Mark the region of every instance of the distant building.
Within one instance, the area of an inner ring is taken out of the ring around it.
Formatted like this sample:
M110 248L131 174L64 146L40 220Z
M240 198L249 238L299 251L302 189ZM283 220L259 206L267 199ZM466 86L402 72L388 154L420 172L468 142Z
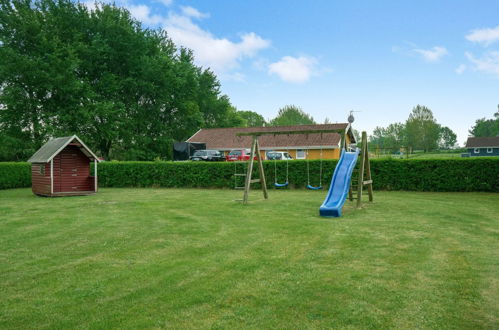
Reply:
M342 137L339 133L307 133L309 134L271 135L262 135L259 139L262 159L266 159L266 151L280 151L287 152L295 159L321 159L338 159L340 156L340 149ZM291 126L222 128L201 129L186 141L190 142L205 143L207 149L212 149L219 150L226 155L233 149L243 149L250 148L252 143L252 136L247 136L237 137L237 133L261 131L297 131L335 129L345 129L347 133L346 136L346 144L347 146L356 142L350 123L338 123L334 124L302 125Z
M481 156L499 156L499 136L494 137L469 137L466 143L466 148L468 149L468 153L470 157Z

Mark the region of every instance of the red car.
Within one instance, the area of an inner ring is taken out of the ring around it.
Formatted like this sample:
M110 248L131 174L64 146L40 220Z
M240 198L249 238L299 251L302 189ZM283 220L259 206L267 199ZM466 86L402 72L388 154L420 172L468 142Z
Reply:
M229 152L230 153L226 156L226 160L229 161L248 161L250 158L250 149L234 149ZM256 155L255 158L253 159L256 159Z

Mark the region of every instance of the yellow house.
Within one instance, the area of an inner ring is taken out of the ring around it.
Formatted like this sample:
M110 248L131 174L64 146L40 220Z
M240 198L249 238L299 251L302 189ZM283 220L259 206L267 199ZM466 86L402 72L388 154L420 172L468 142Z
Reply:
M259 139L260 148L262 153L261 157L265 160L267 151L282 151L287 152L295 159L320 159L322 154L322 159L338 159L340 155L340 148L343 136L338 133L311 133L307 134L262 135ZM278 131L301 131L337 129L342 129L346 130L346 144L347 146L356 142L350 123L337 123L335 124L303 125L271 127L222 128L201 129L186 141L189 142L205 143L207 149L214 149L219 150L226 155L233 149L250 149L252 139L249 135L240 137L236 136L237 133L241 133L265 131L273 132Z

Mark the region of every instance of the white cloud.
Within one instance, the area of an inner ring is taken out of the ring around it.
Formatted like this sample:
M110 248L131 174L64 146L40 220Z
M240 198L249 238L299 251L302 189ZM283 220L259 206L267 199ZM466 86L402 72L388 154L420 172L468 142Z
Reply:
M89 1L81 2L81 4L85 6L90 11L95 11L98 6L100 9L100 4L94 1L90 0Z
M156 0L156 2L158 2L164 5L164 6L168 6L167 7L172 5L173 1L174 0Z
M157 25L163 22L164 18L158 15L151 15L151 11L149 7L145 5L129 5L131 6L127 6L127 8L133 17L142 22L148 25Z
M436 46L432 48L427 50L423 49L413 49L413 51L423 56L424 59L429 62L435 62L439 61L442 57L448 54L448 52L446 48L438 46Z
M471 54L467 52L465 54L469 61L474 64L474 70L492 74L499 76L499 51L493 51L485 53L481 58L476 58Z
M149 6L141 4L139 5L132 5L126 0L117 0L117 2L122 3L124 7L128 9L133 17L138 20L147 25L164 28L176 45L185 47L193 50L195 62L204 67L209 67L219 75L224 78L237 81L244 81L244 76L240 73L234 72L234 69L238 67L243 59L252 57L262 50L269 47L271 42L252 32L240 34L238 40L233 41L226 38L214 36L211 32L203 29L192 20L197 19L203 19L209 17L209 14L201 12L195 8L188 6L184 6L180 7L180 13L170 10L167 15L156 14ZM95 8L95 4L92 0L88 0L84 5L91 9ZM155 0L167 6L172 4L173 0Z
M462 64L460 64L455 70L456 73L460 75L463 74L466 69L466 65Z
M312 75L314 71L317 62L316 58L303 56L297 57L286 56L282 58L278 62L272 63L268 66L268 73L277 75L284 81L294 83L302 83L308 81Z
M203 13L198 10L195 8L188 6L181 6L182 14L188 17L196 18L198 19L210 17L208 13Z
M219 76L219 78L223 79L225 81L231 81L242 82L246 82L246 76L243 74L239 72L236 72L232 73L224 73Z
M499 41L499 26L492 28L476 29L471 31L468 35L465 36L466 39L472 42L483 44L485 46L487 46L497 41Z
M218 38L208 31L204 30L192 21L191 16L182 15L171 13L164 23L164 27L171 39L177 44L192 49L194 52L196 62L201 65L209 67L219 74L235 68L243 58L252 57L261 50L270 46L270 41L266 40L252 32L240 35L240 40L235 42L224 38Z

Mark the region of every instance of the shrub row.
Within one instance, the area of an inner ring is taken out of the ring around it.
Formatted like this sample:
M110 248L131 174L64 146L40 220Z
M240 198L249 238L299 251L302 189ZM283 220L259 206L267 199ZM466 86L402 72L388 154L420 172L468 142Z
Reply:
M460 158L456 159L371 159L371 166L374 188L380 190L441 191L478 191L499 192L499 158ZM168 162L118 162L112 161L99 164L99 181L101 187L193 187L216 188L232 188L236 185L243 186L244 176L234 176L234 173L245 173L247 163ZM268 161L263 163L269 188L276 180L281 183L286 181L286 167L289 166L289 185L294 188L304 188L307 184L307 162L310 169L310 184L316 186L320 184L320 160L293 160L288 163L284 161L276 162ZM0 189L30 187L30 165L26 163L0 163ZM336 160L323 160L322 165L322 185L327 187L337 162ZM254 177L258 177L257 163L255 164Z
M438 191L478 191L499 192L499 158L484 158L462 159L376 159L371 161L371 167L374 189L383 190ZM234 177L234 173L244 173L247 165L243 163L149 162L107 162L99 165L101 186L116 187L141 187L150 186L173 187L199 187L230 188L243 185L244 177ZM301 188L307 186L307 161L310 168L310 183L315 186L320 185L320 160L303 161L295 160L287 164L283 161L277 162L264 162L264 168L269 188L274 183L277 175L277 181L281 183L286 181L286 166L289 166L289 182L292 187ZM337 160L326 160L322 162L323 171L322 184L326 187L330 182ZM256 163L254 177L258 177Z
M19 162L0 162L0 189L18 188L27 187L31 187L31 168L29 163Z
M244 176L234 176L235 173L245 173L248 164L243 162L122 162L108 162L99 164L99 180L101 186L114 187L146 187L150 186L167 187L197 187L220 188L232 188L236 185L241 187L244 183ZM264 169L268 186L273 185L277 173L277 181L281 183L286 181L286 166L289 165L289 181L293 187L301 188L307 185L307 161L295 160L287 164L283 161L277 162L268 161L264 162ZM309 161L310 173L310 180L312 185L319 185L320 178L319 174L320 166L320 161ZM322 183L327 184L331 179L332 172L337 162L336 160L322 162L324 175ZM255 162L253 178L258 178L258 164Z

